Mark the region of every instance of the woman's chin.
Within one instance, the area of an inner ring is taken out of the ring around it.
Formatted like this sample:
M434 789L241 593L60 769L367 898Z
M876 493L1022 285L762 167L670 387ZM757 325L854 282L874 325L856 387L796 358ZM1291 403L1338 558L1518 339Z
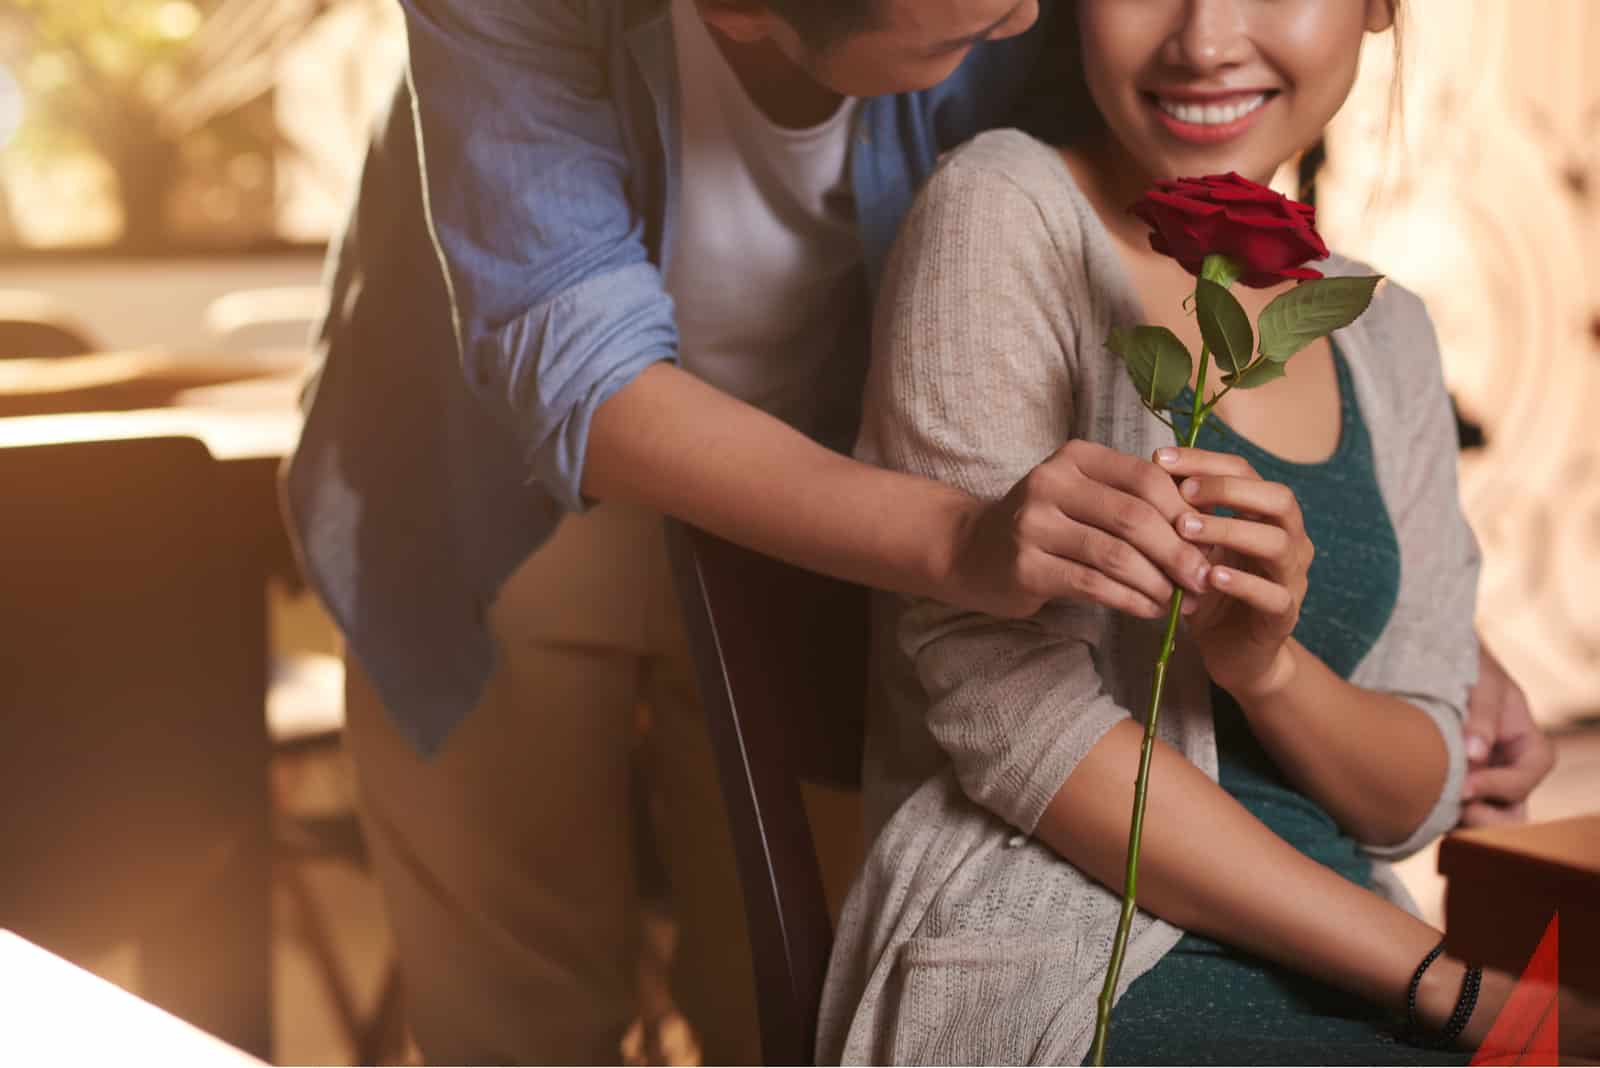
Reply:
M1135 155L1135 160L1145 173L1158 180L1172 180L1233 172L1260 184L1269 185L1277 172L1280 160L1264 160L1261 153L1232 148L1197 151L1191 146L1164 145L1153 151Z

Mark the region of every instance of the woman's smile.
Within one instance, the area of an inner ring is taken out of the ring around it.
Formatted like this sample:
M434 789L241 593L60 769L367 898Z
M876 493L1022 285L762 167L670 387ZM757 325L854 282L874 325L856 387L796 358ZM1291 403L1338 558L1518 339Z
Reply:
M1214 145L1234 139L1252 128L1263 116L1276 91L1254 91L1207 93L1163 91L1144 94L1144 98L1158 120L1174 137L1191 144Z

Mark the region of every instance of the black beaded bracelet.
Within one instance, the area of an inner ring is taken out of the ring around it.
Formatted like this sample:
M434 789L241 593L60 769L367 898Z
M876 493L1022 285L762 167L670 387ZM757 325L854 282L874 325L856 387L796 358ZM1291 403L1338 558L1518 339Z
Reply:
M1417 1001L1421 981L1426 971L1444 951L1444 942L1440 941L1423 959L1414 972L1408 988L1407 999L1407 1021L1408 1033L1413 1036L1420 1036L1424 1032L1417 1014Z
M1462 989L1451 1017L1440 1033L1438 1043L1439 1048L1446 1048L1452 1045L1465 1028L1471 1017L1476 1005L1481 985L1482 969L1477 966L1470 966L1467 970Z
M1417 1015L1417 999L1421 981L1426 971L1442 953L1445 945L1442 941L1424 958L1415 971L1408 988L1407 1003L1407 1024L1410 1038L1418 1044L1434 1048L1448 1048L1464 1030L1475 1009L1481 987L1482 969L1476 966L1468 967L1452 1014L1436 1038L1430 1040Z

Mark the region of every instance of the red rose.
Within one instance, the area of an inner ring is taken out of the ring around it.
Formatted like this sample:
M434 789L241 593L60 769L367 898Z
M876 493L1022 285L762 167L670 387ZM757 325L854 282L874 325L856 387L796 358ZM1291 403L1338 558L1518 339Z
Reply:
M1292 279L1321 279L1321 272L1302 266L1309 261L1327 258L1328 250L1315 228L1315 209L1231 172L1225 175L1161 182L1132 208L1132 212L1152 228L1151 245L1155 251L1175 258L1187 271L1199 277L1205 257L1215 252L1227 256L1239 266L1241 284L1264 289Z

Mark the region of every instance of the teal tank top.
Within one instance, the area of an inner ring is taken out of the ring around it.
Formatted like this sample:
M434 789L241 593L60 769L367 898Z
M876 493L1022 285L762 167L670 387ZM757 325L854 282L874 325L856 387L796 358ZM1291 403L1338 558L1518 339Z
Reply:
M1202 427L1196 447L1242 456L1264 479L1285 484L1297 494L1316 553L1295 637L1339 675L1347 679L1380 636L1395 606L1400 580L1400 555L1397 539L1378 485L1371 441L1357 401L1346 360L1335 347L1334 355L1340 400L1341 422L1338 445L1328 460L1307 464L1288 461L1246 440L1213 415ZM1362 886L1370 886L1370 864L1321 806L1292 787L1254 736L1239 706L1227 692L1213 685L1211 695L1217 735L1220 785L1283 839L1302 852ZM1176 405L1181 408L1192 403L1193 392L1186 388ZM1186 412L1174 421L1185 435L1190 421Z
M1376 1065L1466 1065L1468 1053L1425 1051L1397 1040L1383 1011L1321 981L1189 932L1153 970L1134 981L1115 1008L1107 1064L1153 1065L1324 1064ZM1343 355L1334 349L1341 413L1340 440L1331 458L1316 464L1293 463L1259 448L1212 417L1202 429L1197 446L1245 457L1263 478L1288 485L1297 493L1316 552L1295 637L1341 676L1348 677L1377 640L1395 608L1401 568L1397 540L1378 486L1372 448ZM1371 865L1323 808L1289 784L1251 732L1239 706L1225 691L1212 687L1221 786L1291 846L1360 886L1371 888ZM1193 403L1187 389L1179 403ZM1187 416L1176 421L1186 431Z

